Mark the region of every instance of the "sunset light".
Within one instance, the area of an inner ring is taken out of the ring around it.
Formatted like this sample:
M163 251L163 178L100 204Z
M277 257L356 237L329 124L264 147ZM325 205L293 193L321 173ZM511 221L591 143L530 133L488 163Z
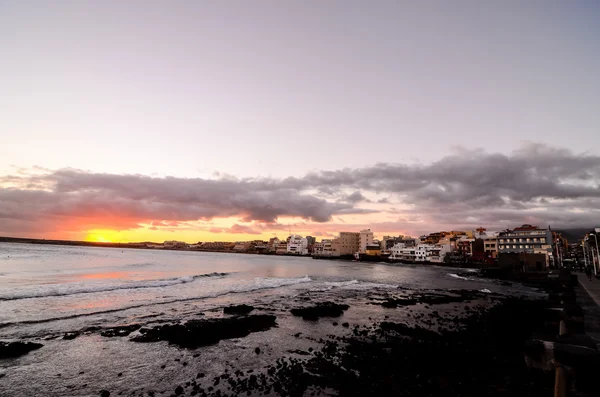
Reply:
M546 1L403 0L363 1L42 1L0 0L0 397L157 395L218 397L295 396L363 397L398 396L590 396L598 392L600 312L600 44L600 0Z
M98 231L91 231L86 235L85 241L94 242L108 243L113 242L118 242L118 239L115 238L118 232L113 231L109 230L100 230Z

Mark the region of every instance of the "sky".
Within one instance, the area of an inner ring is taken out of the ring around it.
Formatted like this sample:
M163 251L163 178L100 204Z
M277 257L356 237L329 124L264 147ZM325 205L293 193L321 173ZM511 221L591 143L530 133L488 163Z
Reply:
M595 1L284 1L126 1L0 1L0 235L118 241L209 240L231 241L286 236L289 232L330 237L341 231L374 230L376 234L419 234L441 230L482 227L501 229L527 223L565 227L600 226L600 4Z

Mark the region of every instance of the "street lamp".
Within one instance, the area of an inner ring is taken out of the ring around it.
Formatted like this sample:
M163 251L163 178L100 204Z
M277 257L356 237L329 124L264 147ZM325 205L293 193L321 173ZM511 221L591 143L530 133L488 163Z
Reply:
M594 236L594 237L596 244L596 250L597 258L600 266L600 250L598 246L598 241L596 233L590 233L590 235ZM596 270L595 266L594 269Z

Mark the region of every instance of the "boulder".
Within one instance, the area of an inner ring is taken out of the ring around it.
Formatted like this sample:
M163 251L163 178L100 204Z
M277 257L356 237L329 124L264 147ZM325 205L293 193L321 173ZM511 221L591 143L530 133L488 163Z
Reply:
M255 307L248 305L243 304L239 305L234 305L223 308L223 312L226 314L240 315L244 315L248 314L255 309L253 308Z
M227 339L244 337L253 332L265 331L276 325L276 317L272 315L254 315L244 317L222 318L195 320L188 321L184 324L168 324L140 330L140 334L131 340L138 342L149 342L166 341L177 346L187 348L194 348L214 344L223 339Z
M291 312L294 316L298 316L303 318L305 320L317 320L322 317L338 317L342 315L344 311L350 307L345 304L338 304L331 302L324 302L322 303L318 303L314 306L309 307L292 309Z
M43 347L43 345L38 343L28 342L0 342L0 358L11 358L20 356L24 355L33 350Z

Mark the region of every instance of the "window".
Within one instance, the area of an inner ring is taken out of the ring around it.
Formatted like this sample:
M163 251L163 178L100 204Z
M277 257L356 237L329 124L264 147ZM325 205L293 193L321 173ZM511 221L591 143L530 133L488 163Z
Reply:
M528 238L527 237L526 242L530 243L528 242L531 242L531 240L532 239Z
M521 237L519 240L520 243L523 243L524 241L523 237L522 239Z
M531 247L529 245L525 245L525 248L528 249Z
M540 238L540 242L543 243L547 242L546 241L546 239L544 238Z

